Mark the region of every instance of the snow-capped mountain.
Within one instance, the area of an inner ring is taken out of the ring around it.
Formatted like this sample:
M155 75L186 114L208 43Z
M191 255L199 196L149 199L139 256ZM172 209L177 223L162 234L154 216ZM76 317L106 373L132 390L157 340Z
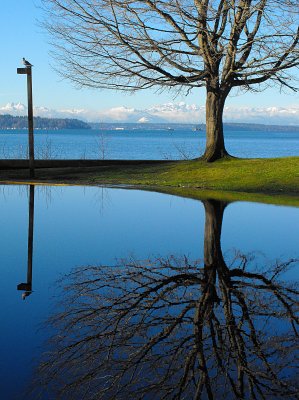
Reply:
M15 116L20 115L20 116L25 114L27 111L27 107L23 104L19 102L20 103L16 103L10 102L12 103L8 103L0 108L0 114L10 114Z
M75 118L91 122L114 122L137 123L191 123L196 124L205 122L205 107L194 104L188 104L184 102L169 102L169 103L154 105L145 109L140 109L122 106L105 109L96 109L92 110L84 109L62 109L58 110L38 106L34 107L34 115L43 117L54 118ZM281 107L239 107L227 105L224 110L224 122L255 123L289 125L299 125L299 106ZM26 115L27 111L27 107L21 103L8 103L0 108L0 114L10 114L16 116Z

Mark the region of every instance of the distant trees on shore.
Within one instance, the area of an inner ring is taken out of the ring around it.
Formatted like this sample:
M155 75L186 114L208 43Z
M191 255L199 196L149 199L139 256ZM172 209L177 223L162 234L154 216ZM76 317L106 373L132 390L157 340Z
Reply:
M50 118L34 117L34 125L35 129L91 129L90 125L80 120L76 119L51 118ZM28 120L26 116L14 116L6 114L7 115L0 115L0 129L28 129Z

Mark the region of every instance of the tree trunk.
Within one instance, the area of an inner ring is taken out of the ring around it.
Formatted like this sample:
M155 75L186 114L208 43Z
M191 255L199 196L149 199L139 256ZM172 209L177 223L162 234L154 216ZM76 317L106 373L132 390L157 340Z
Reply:
M227 95L223 94L220 89L215 89L207 86L206 111L206 147L205 152L201 159L210 162L220 159L228 155L228 154L225 148L223 130L223 111L225 100Z

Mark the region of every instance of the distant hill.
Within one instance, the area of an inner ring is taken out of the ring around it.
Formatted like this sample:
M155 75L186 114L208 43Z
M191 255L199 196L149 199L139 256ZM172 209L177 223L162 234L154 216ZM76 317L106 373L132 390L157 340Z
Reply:
M243 130L246 131L262 131L281 132L299 132L299 126L289 125L268 125L264 124L242 123L224 123L224 130L230 130L239 131Z
M34 117L34 129L47 129L51 130L55 129L91 129L90 125L80 120L76 119L51 118ZM19 130L28 128L28 121L27 116L14 116L6 114L7 115L0 115L0 129L19 129Z

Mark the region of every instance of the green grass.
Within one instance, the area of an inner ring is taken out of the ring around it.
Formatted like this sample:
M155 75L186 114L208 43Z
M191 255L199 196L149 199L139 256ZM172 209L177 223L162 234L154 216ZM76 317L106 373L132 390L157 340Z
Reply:
M166 186L185 187L197 188L207 190L236 191L262 193L279 193L284 192L289 194L293 193L299 195L299 157L287 157L289 158L266 159L225 159L212 163L208 163L198 160L176 162L168 164L129 166L124 165L107 167L99 169L92 174L88 179L94 183L103 183Z
M165 192L193 198L204 198L211 197L229 201L241 200L246 201L260 201L260 202L299 206L299 157L291 157L275 159L224 159L210 164L199 160L193 161L182 161L170 164L135 166L117 166L96 172L89 180L94 184L106 183L113 184L143 185L143 189L149 186L161 192Z
M111 185L125 185L138 186L144 189L155 190L196 198L202 198L203 196L225 198L229 201L239 200L260 201L278 204L286 204L299 206L299 157L289 157L285 158L265 159L244 159L230 158L211 163L207 163L200 160L180 161L168 163L127 165L125 161L120 165L110 165L88 168L53 168L36 170L36 182L68 183L96 185L100 184ZM8 182L14 180L21 182L28 181L28 171L15 170L7 172L3 171L0 175L0 180Z

